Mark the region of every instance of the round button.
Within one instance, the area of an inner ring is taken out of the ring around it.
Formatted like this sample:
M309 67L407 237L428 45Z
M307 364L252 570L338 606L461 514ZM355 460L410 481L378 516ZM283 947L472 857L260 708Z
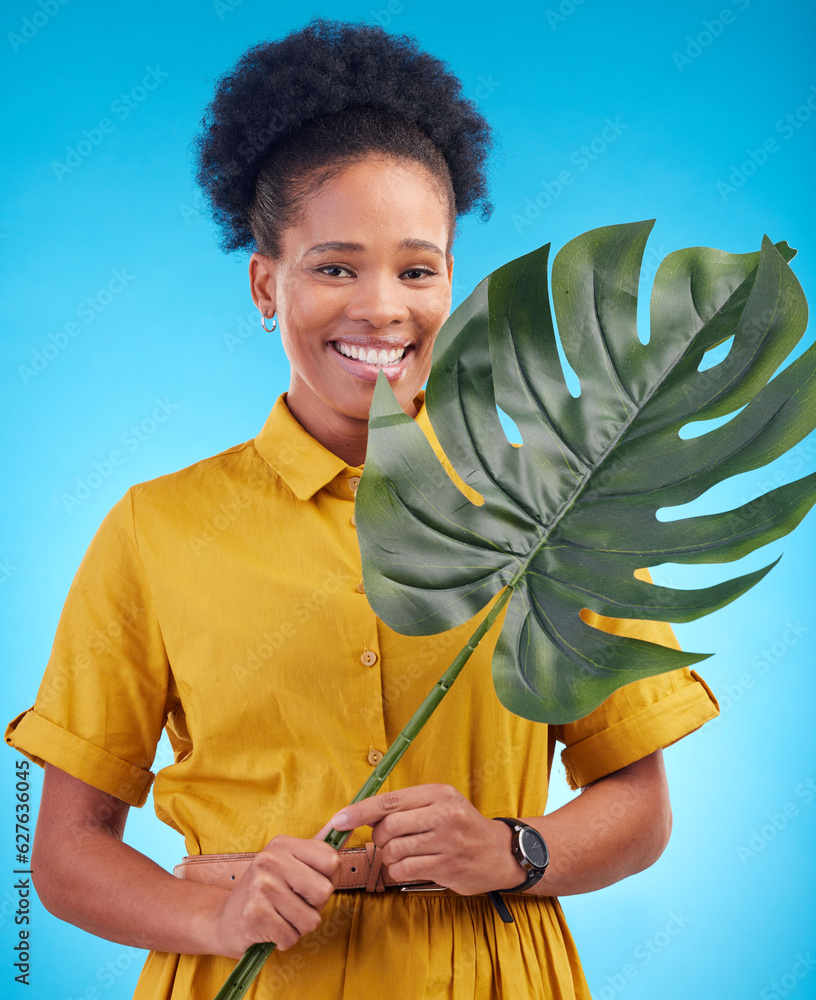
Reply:
M383 758L383 753L377 750L373 749L368 753L367 758L368 762L375 767Z
M353 476L349 478L348 484L350 489L353 494L356 494L360 481L360 476Z
M352 513L350 520L352 526L356 526L356 518L354 513Z
M361 662L366 666L373 666L377 661L377 654L370 650L366 650L361 657Z
M363 594L365 593L365 589L364 584L362 578L355 588L357 593Z

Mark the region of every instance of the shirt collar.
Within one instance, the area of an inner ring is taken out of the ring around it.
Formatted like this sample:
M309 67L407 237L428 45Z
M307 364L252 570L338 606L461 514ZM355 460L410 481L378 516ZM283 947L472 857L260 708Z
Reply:
M340 475L361 475L362 467L352 468L314 439L296 420L286 404L286 392L278 397L268 418L255 441L257 451L300 500L308 500ZM414 401L418 408L416 420L448 474L467 497L477 504L481 502L477 493L465 485L444 454L429 419L425 402L425 392L421 389Z
M282 393L277 399L269 416L255 441L257 451L300 500L308 500L348 467L346 463L327 449L311 436L296 420L286 404L286 393Z

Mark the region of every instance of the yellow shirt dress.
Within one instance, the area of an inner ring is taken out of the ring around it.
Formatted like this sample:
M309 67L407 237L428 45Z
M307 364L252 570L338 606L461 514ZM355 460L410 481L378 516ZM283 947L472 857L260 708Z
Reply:
M375 617L362 591L360 558L353 518L354 489L362 469L349 467L312 438L290 414L283 394L258 437L178 472L131 488L104 519L72 583L36 704L9 724L5 741L38 764L48 762L136 807L145 804L151 784L157 816L184 835L188 855L259 851L277 833L310 838L355 792L474 628L473 622L436 637L399 636ZM324 909L322 925L289 950L273 954L249 992L251 998L434 1000L584 1000L590 996L573 941L556 897L505 895L516 923L502 924L487 897L445 893L337 891ZM556 740L566 745L562 756L571 786L580 787L691 733L719 711L712 694L695 671L683 669L625 686L578 723L550 727L515 717L498 702L489 671L495 631L484 642L382 790L439 781L456 786L485 816L532 816L544 813ZM137 1000L212 1000L234 965L232 958L149 953L137 987ZM628 633L676 646L668 625L627 622ZM164 727L174 749L174 762L154 775L150 769ZM423 406L416 419L439 451ZM356 833L346 846L363 845L368 829ZM609 630L622 627L616 621L593 619Z

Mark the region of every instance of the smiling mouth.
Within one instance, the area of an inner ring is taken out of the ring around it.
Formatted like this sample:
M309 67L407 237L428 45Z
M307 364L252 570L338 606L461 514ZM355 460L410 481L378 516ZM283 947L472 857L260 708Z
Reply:
M382 348L378 349L373 347L358 346L344 343L339 342L331 342L334 349L343 356L371 366L382 367L397 363L402 360L408 348L404 347L392 348L388 350Z

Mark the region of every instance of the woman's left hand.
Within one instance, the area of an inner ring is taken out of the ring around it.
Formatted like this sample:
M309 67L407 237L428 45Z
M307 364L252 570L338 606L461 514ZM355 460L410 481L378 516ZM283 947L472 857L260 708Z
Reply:
M367 824L373 828L372 841L382 852L382 859L392 877L398 881L431 880L465 896L510 887L523 881L525 873L511 852L511 832L506 824L487 819L453 786L442 784L423 784L376 795L344 808L332 818L332 826L339 830L350 830Z

